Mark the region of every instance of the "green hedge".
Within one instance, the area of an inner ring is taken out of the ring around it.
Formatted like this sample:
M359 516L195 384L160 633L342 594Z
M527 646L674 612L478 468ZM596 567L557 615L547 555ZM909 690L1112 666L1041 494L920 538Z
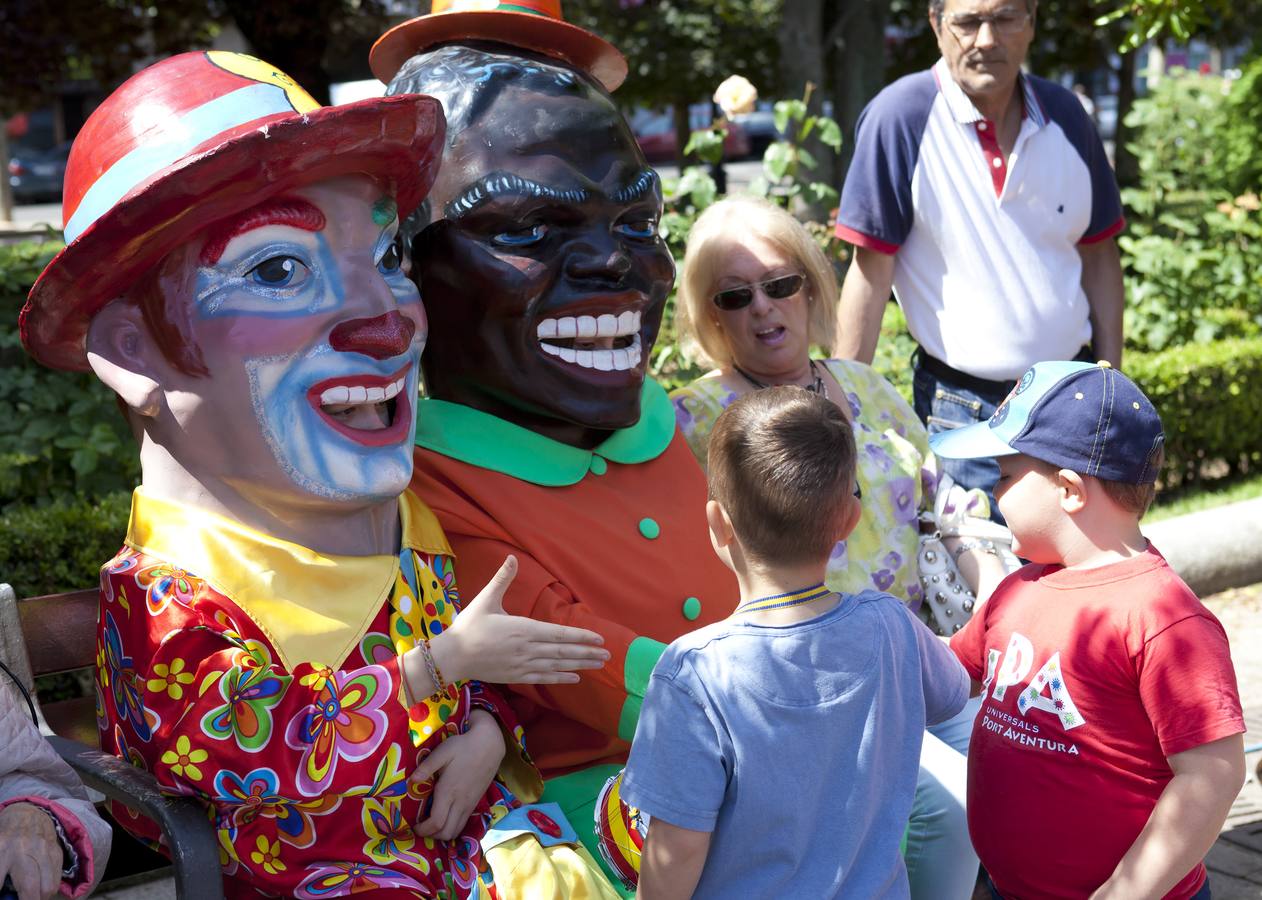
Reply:
M1247 469L1255 472L1262 463L1262 417L1259 413L1259 402L1262 398L1262 338L1217 341L1202 345L1189 345L1153 354L1129 353L1124 356L1124 369L1150 397L1162 417L1166 435L1166 464L1162 481L1170 487L1201 479L1206 463L1225 462L1232 473Z
M90 374L55 371L38 365L23 351L18 334L18 314L37 275L62 245L56 241L0 245L0 510L31 505L45 505L69 498L94 498L129 489L138 482L139 466L135 444L110 392Z
M11 583L19 597L30 596L91 587L97 583L99 567L118 552L126 532L130 495L121 491L96 500L64 499L49 506L13 508L0 515L0 582Z

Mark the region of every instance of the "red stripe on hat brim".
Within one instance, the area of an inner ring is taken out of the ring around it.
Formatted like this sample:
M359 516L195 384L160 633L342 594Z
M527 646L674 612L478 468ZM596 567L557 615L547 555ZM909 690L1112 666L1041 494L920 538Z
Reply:
M190 154L145 185L131 191L55 257L37 279L19 316L19 331L25 348L38 362L56 369L88 371L84 342L90 319L169 253L217 221L285 191L342 175L365 174L393 190L401 219L414 210L427 195L436 177L445 134L445 120L439 101L425 95L399 95L314 110L256 128L198 154Z
M536 14L501 10L477 10L432 14L418 17L391 28L376 41L369 54L370 67L376 79L388 84L411 56L444 43L479 40L496 42L555 58L588 74L612 93L624 82L628 71L627 59L612 44L592 32L567 22Z

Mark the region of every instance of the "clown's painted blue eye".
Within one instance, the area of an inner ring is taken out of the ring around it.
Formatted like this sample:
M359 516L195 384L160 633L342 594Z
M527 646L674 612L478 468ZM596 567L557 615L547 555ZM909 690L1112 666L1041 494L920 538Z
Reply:
M619 224L615 229L626 236L637 239L651 239L657 237L657 222L652 219L637 219Z
M533 245L543 240L547 232L547 226L540 224L536 224L518 229L502 232L492 237L492 242L500 246L509 247L523 247Z
M396 238L387 248L377 266L379 271L383 274L392 274L400 270L402 263L402 254L400 244Z
M304 281L309 270L306 265L293 256L275 256L261 262L248 273L257 284L269 287L287 287L296 285Z

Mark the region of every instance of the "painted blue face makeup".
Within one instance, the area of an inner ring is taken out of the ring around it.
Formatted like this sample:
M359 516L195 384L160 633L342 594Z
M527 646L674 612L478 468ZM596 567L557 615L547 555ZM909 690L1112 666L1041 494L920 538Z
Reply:
M217 393L215 408L229 440L234 429L248 428L261 436L272 461L246 467L274 492L275 468L304 493L334 500L386 499L399 495L410 479L419 361L428 330L417 287L403 274L393 202L365 199L372 182L343 179L295 191L296 203L316 207L304 224L266 224L232 236L218 259L200 266L195 282L197 339L212 369L206 392ZM243 391L239 371L248 386L248 405Z

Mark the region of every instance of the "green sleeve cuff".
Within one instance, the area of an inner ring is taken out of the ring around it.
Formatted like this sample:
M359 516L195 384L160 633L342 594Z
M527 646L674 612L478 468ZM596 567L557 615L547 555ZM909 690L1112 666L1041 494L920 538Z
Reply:
M623 740L629 742L633 739L643 700L653 668L665 650L667 645L661 642L642 636L632 641L626 653L624 673L624 684L627 695L619 717L618 736Z

